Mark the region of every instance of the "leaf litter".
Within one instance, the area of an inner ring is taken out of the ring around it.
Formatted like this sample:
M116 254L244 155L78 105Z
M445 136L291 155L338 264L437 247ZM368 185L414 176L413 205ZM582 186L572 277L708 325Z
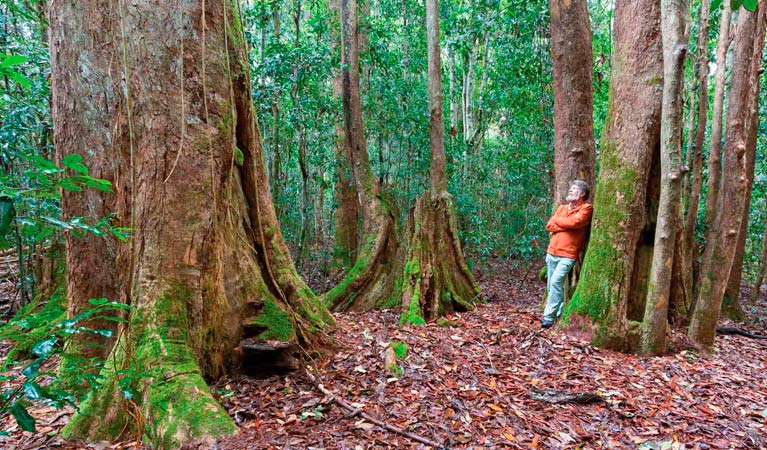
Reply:
M339 328L333 333L340 349L313 372L328 393L321 392L303 371L262 379L243 377L220 380L212 389L240 428L239 434L214 441L209 439L190 443L184 448L251 449L423 449L434 448L387 430L361 417L361 413L453 449L714 449L767 449L767 345L762 341L735 336L718 336L715 355L702 355L688 349L653 359L594 348L588 342L555 329L541 330L538 322L543 283L530 279L520 285L524 271L498 261L490 274L478 277L488 302L469 312L450 315L448 325L398 326L398 312L393 310L336 314ZM0 448L93 448L97 445L63 441L54 435L72 414L47 408L32 411L49 432L40 438L20 430L0 439ZM392 341L407 345L407 356L397 360L402 372L397 376L385 367L384 354ZM751 331L764 334L767 325L763 319L766 302L764 298L752 314ZM600 401L578 402L550 402L545 396L594 395ZM102 448L138 448L135 442L107 445ZM684 330L673 330L674 341L684 341ZM327 393L348 403L352 409L342 408ZM1 424L9 429L8 418Z

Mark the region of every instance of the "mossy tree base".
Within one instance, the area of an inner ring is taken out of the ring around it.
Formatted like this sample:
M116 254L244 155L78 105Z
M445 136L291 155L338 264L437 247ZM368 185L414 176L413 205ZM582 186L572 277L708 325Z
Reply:
M371 226L364 226L364 241L360 247L355 263L343 280L325 295L324 302L332 311L359 311L380 308L389 308L397 305L401 291L401 276L404 263L404 251L399 242L397 229L398 215L391 202L383 196L380 199L381 208L370 221Z
M177 448L190 439L208 436L216 437L236 433L236 425L211 395L193 353L188 345L188 323L185 298L177 296L184 291L174 291L154 302L135 309L132 313L129 332L121 336L102 372L103 380L101 387L86 400L63 431L65 438L82 438L90 441L111 440L138 435L150 442L157 449Z
M466 263L459 241L456 217L451 197L446 193L439 198L433 199L429 191L416 200L407 261L404 271L401 324L422 324L436 319L448 313L473 309L474 305L480 298L480 291Z

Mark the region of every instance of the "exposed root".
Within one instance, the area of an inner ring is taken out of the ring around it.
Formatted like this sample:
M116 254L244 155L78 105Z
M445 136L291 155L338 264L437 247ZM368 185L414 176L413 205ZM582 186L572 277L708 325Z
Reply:
M390 203L381 198L381 203L386 206L385 211L379 212L373 232L369 232L360 248L355 264L343 280L334 288L325 295L325 303L332 311L356 311L397 306L399 302L402 268L404 261L404 251L399 242L397 229L398 215Z
M418 324L434 320L441 316L456 311L471 310L480 297L480 291L465 261L461 248L457 230L457 225L451 197L443 196L437 199L432 199L428 191L416 201L408 255L404 273L404 292L402 296L402 311L401 322L407 324Z

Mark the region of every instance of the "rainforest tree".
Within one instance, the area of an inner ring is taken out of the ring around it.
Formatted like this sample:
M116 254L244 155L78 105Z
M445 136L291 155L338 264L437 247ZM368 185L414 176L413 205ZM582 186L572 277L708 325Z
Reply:
M429 87L428 91L430 146L430 189L417 199L414 209L412 229L405 272L401 323L418 324L435 319L443 314L470 309L478 299L480 292L466 264L460 242L452 196L448 193L446 167L441 72L439 10L439 0L426 0L426 27L428 47L428 61Z
M157 447L174 447L193 437L234 433L234 424L210 394L204 380L237 370L250 342L270 339L297 343L307 348L323 343L322 329L333 324L331 316L298 276L283 238L270 197L256 116L252 103L245 42L237 4L230 0L171 2L162 5L146 2L54 0L50 4L53 113L56 151L61 159L77 154L101 177L111 181L115 191L102 195L86 192L66 193L63 205L64 217L84 211L113 212L119 224L131 228L133 237L125 244L73 239L67 240L70 310L76 310L94 295L107 295L133 308L111 349L100 388L82 405L65 430L66 436L95 440L144 435ZM123 395L128 389L137 395Z

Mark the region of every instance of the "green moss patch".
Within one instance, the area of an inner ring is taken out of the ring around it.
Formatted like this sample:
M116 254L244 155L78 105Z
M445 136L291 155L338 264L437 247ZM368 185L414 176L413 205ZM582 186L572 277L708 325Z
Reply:
M267 340L273 339L274 340L289 341L295 339L295 326L289 313L279 308L276 303L270 300L266 300L261 313L251 322L255 325L266 327L266 330L260 333L257 337L258 339Z

